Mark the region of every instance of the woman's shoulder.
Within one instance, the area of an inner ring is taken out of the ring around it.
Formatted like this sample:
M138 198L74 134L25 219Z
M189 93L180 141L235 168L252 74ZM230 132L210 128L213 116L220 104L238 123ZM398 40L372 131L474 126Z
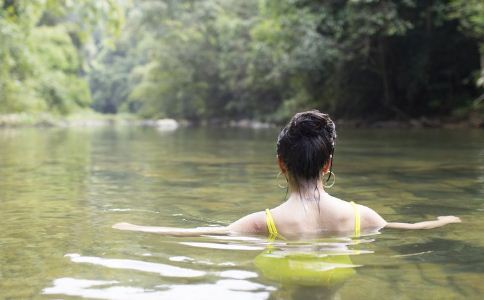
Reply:
M384 228L387 222L375 211L369 207L365 206L366 205L357 204L357 207L360 214L360 225L362 229L378 229Z
M364 205L357 203L353 201L347 201L331 196L337 200L337 205L343 209L339 209L340 215L341 213L341 218L349 222L353 222L355 213L358 213L360 217L360 227L363 229L381 229L386 225L386 221L376 212L372 209Z
M266 223L266 217L264 211L258 211L260 212L255 212L245 216L234 222L228 226L229 232L240 233L251 233L258 234L267 232Z

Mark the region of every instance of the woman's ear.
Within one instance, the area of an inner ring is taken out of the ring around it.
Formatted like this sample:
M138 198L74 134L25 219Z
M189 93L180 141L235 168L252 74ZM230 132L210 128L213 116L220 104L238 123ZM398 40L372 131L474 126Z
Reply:
M280 156L278 154L277 157L278 165L280 169L280 171L284 174L288 173L287 172L287 168L284 162Z
M322 169L322 173L323 175L329 172L331 164L331 161L330 161L324 165Z

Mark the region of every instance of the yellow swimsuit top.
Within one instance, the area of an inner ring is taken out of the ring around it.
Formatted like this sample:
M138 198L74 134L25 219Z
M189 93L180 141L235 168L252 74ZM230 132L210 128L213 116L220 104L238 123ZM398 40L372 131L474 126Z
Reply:
M270 239L274 239L278 238L284 240L285 238L279 234L275 225L275 223L271 213L269 209L265 209L266 216L266 220L267 228L269 233L269 237ZM360 236L360 222L361 222L360 218L360 214L356 204L352 201L350 203L352 204L354 211L354 237L356 237Z

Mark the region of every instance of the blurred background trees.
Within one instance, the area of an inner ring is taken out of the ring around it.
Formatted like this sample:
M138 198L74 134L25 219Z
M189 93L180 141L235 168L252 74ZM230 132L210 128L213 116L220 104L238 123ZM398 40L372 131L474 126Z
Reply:
M59 0L5 0L0 2L0 112L37 112L46 111L62 114L67 114L82 109L89 108L92 103L90 88L87 80L89 53L85 47L93 35L102 30L106 36L115 34L120 28L123 15L116 3L109 1L99 1L83 0L79 1Z
M482 113L482 90L484 82L484 4L478 0L438 0L428 1L406 0L349 0L345 1L287 0L142 0L80 1L56 0L40 1L4 0L0 15L0 111L52 111L64 114L90 107L104 113L131 112L147 118L168 117L188 119L193 121L210 120L222 121L245 118L279 122L298 111L316 107L340 118L374 120L398 118L404 120L426 116L446 116L465 117L472 113Z

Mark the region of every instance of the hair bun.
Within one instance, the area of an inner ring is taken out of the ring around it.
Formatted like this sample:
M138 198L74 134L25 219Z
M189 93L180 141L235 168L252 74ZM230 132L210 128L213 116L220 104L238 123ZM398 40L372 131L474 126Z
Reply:
M290 134L297 136L314 137L324 135L328 141L334 144L334 139L336 138L336 134L334 122L329 118L329 115L322 113L317 110L312 110L310 111L302 112L295 115L291 121L289 128Z

